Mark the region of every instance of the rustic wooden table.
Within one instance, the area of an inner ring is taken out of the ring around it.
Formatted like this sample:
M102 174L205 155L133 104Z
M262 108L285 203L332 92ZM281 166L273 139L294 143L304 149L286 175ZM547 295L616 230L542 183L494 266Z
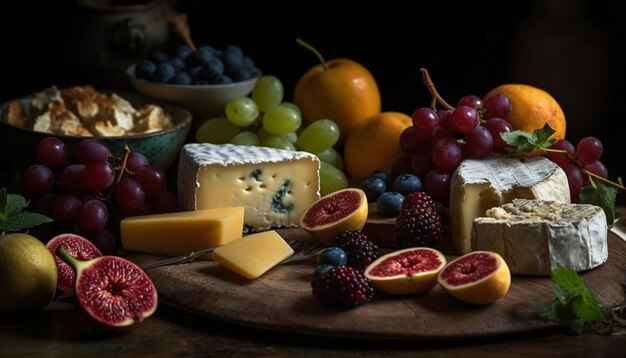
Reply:
M35 317L13 321L2 320L0 324L0 357L18 357L131 356L136 357L148 355L169 356L226 356L230 357L249 356L255 357L318 356L346 357L350 356L369 357L381 356L390 357L419 356L446 357L473 356L489 357L516 356L550 356L623 357L626 352L626 336L605 336L593 334L574 335L565 330L553 329L517 335L447 341L395 341L353 340L314 337L261 330L234 325L181 311L162 305L155 315L128 331L115 334L105 334L91 329L77 311L47 311Z

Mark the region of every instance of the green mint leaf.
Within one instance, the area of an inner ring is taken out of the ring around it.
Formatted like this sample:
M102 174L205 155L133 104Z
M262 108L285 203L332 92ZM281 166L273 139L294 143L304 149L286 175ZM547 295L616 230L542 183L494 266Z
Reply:
M565 290L570 294L575 293L580 293L587 289L586 288L582 280L578 274L574 271L570 269L566 268L559 263L557 263L557 267L552 271L551 276L554 282L561 288Z
M554 288L554 292L557 299L560 303L565 304L567 301L569 297L570 293L569 291L559 286L557 286Z
M573 331L579 334L583 332L582 331L584 326L584 320L578 318L572 320L569 325L572 331Z
M28 205L24 197L20 195L16 194L7 194L7 206L6 213L7 217L10 217L16 215L22 211Z
M585 321L592 322L605 322L608 318L606 314L606 311L601 308L597 301L592 292L586 289L586 291L572 299L571 304L572 310L575 315L581 319Z
M0 189L0 221L5 219L6 218L7 200L7 195L6 190L7 189L4 188Z
M543 128L534 130L532 133L517 130L517 131L499 133L500 135L507 144L517 147L516 148L515 154L522 154L529 153L542 148L547 148L557 141L554 139L548 139L556 132L546 123Z
M0 222L0 232L16 232L35 226L52 221L53 220L44 215L32 212L24 211L10 217Z
M604 210L606 217L608 227L613 224L615 216L614 211L617 193L617 188L607 186L601 183L596 183L595 187L593 186L589 186L581 189L579 196L579 202L582 204L589 204L599 206Z
M556 140L554 140L550 141L549 139L556 131L553 129L546 123L543 128L534 130L533 133L533 137L537 139L537 144L541 143L542 147L546 147L546 143L547 144L550 144L548 146L552 145Z
M510 145L517 147L525 145L532 142L532 138L530 133L524 131L516 130L517 131L505 132L500 133L500 135L505 142Z
M0 190L0 233L11 232L16 232L35 226L52 221L53 220L43 215L22 210L28 206L25 198L23 196L16 194L7 194L5 187Z

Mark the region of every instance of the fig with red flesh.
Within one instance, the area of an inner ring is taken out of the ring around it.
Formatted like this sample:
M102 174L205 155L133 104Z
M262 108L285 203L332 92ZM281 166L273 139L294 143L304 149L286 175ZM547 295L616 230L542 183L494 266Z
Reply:
M120 330L134 325L151 316L156 310L158 301L156 288L146 273L137 265L123 258L115 256L104 256L86 261L79 260L73 257L61 246L57 251L60 257L72 266L76 270L75 296L80 307L97 327L109 330Z
M59 247L63 246L68 253L73 257L82 260L87 260L102 256L102 254L95 245L83 237L72 233L68 233L58 235L52 238L46 245L53 255L56 263L58 275L57 286L57 292L62 293L68 292L74 288L75 276L74 270L58 256L56 251Z
M511 274L508 265L498 253L487 251L474 251L461 256L450 262L441 270L438 276L438 281L440 285L454 297L464 302L473 304L482 305L492 303L501 298L508 292L511 284Z
M380 257L369 265L365 271L365 276L371 280L375 288L388 294L399 295L413 295L424 294L433 288L437 283L437 276L439 272L446 264L446 260L444 255L436 249L425 247L413 247L392 252Z

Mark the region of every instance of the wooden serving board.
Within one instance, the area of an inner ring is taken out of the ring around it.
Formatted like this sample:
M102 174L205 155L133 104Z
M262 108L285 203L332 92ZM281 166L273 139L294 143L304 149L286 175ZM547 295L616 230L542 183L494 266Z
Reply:
M403 297L391 296L378 292L369 303L353 309L342 309L325 306L312 297L310 282L315 263L282 264L277 266L256 280L246 280L215 262L201 261L188 264L156 268L147 270L158 290L160 303L205 316L238 324L272 330L293 332L312 335L369 339L447 339L499 335L548 328L555 325L539 320L527 302L533 297L547 302L554 298L552 281L547 277L528 277L514 276L510 290L505 297L490 305L474 306L457 301L438 286L423 296ZM617 305L625 302L624 285L626 281L626 242L609 232L609 260L598 268L580 275L602 304ZM302 229L281 229L280 233L286 239L310 239ZM157 261L164 257L143 254L124 255L139 264ZM448 258L455 257L449 249L442 248Z

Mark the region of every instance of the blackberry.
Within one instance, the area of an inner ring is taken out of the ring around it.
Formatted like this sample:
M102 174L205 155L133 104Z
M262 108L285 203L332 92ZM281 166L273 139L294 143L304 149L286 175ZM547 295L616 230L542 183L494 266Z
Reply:
M344 250L348 257L347 265L356 269L362 272L366 269L368 265L378 258L378 245L371 241L366 235L359 231L355 230L351 231L345 231L335 236L331 241L332 246L336 246Z
M432 247L440 244L444 232L442 220L438 212L435 204L429 196L421 191L408 195L403 204L402 208L396 220L394 227L394 237L398 246L404 248L411 247L428 246Z
M331 305L350 308L361 305L370 301L374 294L374 289L370 280L365 277L362 272L348 266L338 266L325 273L319 275L311 281L312 292L313 296L321 302Z

